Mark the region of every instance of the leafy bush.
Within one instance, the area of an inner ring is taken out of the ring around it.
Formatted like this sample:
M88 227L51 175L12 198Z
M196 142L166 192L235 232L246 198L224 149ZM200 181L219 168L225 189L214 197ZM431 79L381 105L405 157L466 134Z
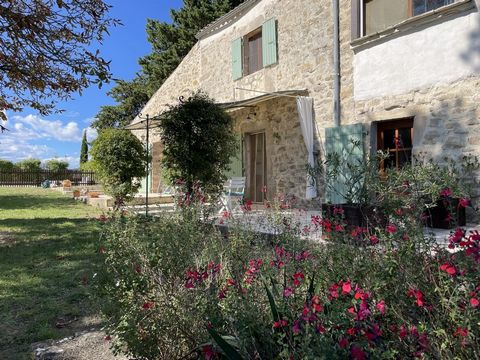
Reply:
M130 356L147 359L168 358L323 358L327 359L408 358L477 358L480 351L478 336L480 332L480 233L457 228L450 233L448 247L439 245L432 237L424 234L421 212L385 200L386 225L373 228L356 228L347 232L341 222L342 212L336 211L340 227L325 224L327 220L314 215L310 224L302 224L282 210L289 209L289 200L281 195L265 205L271 237L249 230L258 225L247 201L239 218L226 211L218 223L229 224L228 232L220 232L214 223L199 219L203 212L196 200L182 204L179 211L153 219L130 216L117 216L106 221L100 250L105 253L105 266L98 274L98 288L115 347L118 351L126 349ZM416 169L416 181L434 181L442 197L448 192L464 194L463 188L454 190L455 178L449 183L420 177L422 169ZM304 240L306 235L313 235L321 230L325 241L318 243ZM403 175L383 179L394 189ZM407 191L398 197L407 205L413 192ZM345 238L345 242L331 242L337 235ZM469 201L464 199L459 206L468 206Z
M68 168L69 164L67 161L55 159L50 159L52 160L48 160L45 164L45 168L48 170L55 171L60 171L65 170Z
M199 180L207 191L217 192L221 187L225 179L224 173L228 169L231 158L235 153L236 145L235 136L233 132L233 119L211 99L205 93L197 92L185 101L181 101L178 105L170 107L169 111L162 114L161 124L162 138L164 145L162 164L167 171L167 175L172 183L180 179L185 183L188 193L192 189L195 182Z
M38 171L40 170L41 160L33 158L29 158L31 159L25 159L20 161L15 164L19 169L23 170L34 171Z
M107 129L102 131L94 142L91 151L93 158L93 166L106 192L114 197L116 206L120 206L137 192L140 186L140 182L136 179L146 176L146 167L147 161L145 151L142 144L138 138L133 135L129 130Z
M6 160L0 159L0 171L12 171L14 169L14 165L13 162Z

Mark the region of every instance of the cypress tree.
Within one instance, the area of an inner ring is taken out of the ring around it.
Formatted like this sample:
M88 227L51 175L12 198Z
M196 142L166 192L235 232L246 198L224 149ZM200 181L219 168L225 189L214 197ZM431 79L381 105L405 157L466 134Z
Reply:
M88 162L88 149L87 134L86 130L84 130L83 135L81 146L80 159L80 165L85 163Z

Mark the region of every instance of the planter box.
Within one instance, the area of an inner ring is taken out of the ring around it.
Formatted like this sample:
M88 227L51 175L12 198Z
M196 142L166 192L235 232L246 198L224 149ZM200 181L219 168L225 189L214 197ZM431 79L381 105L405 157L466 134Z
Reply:
M322 212L323 216L331 217L334 216L334 208L340 208L344 211L343 215L349 229L360 227L373 227L371 226L385 227L388 222L380 208L372 206L356 204L322 204Z
M429 208L427 208L425 212L427 216L426 223L427 226L433 228L447 229L451 229L457 226L466 226L466 212L464 207L459 207L459 198L454 198L452 199L441 199L436 202L436 206ZM454 218L451 222L447 220L449 214Z

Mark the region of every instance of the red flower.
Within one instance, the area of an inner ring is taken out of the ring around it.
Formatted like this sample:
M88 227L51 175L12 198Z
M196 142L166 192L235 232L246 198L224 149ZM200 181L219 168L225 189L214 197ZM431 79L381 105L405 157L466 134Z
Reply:
M399 335L401 339L403 339L408 335L407 328L406 329L405 325L401 325Z
M144 304L143 302L142 308L146 310L149 309L153 308L154 304L154 302L145 302Z
M320 297L317 295L316 295L312 297L312 308L314 313L317 313L323 311L323 308L320 301Z
M379 239L376 236L372 235L373 236L369 236L371 237L369 238L372 245L375 245L379 243Z
M423 293L419 290L413 289L409 289L407 293L408 296L411 297L415 297L415 302L417 306L422 307L425 305L424 297Z
M141 273L141 267L140 266L136 266L135 268L135 272L139 274Z
M440 266L440 270L444 271L448 274L453 276L454 275L456 274L456 270L454 266L449 263L445 263Z
M348 340L342 337L342 338L339 339L338 343L341 348L347 348L348 346Z
M402 216L403 212L401 208L395 210L395 214L399 216Z
M335 231L340 232L344 230L343 226L339 224L336 224L335 227Z
M462 197L459 201L459 202L458 206L460 207L464 207L464 208L468 207L470 202L469 199L463 198Z
M303 273L302 272L298 272L292 275L293 280L294 278L293 282L295 286L299 286L301 282L302 279L303 281L305 277Z
M338 207L334 207L333 212L334 215L340 214L340 215L344 213L344 210L343 209Z
M201 350L204 356L205 360L209 360L214 359L217 355L218 354L214 351L212 346L210 345L204 345Z
M274 322L273 327L276 328L284 327L288 324L287 323L286 321L282 319L283 320L276 321Z
M397 228L396 225L389 223L386 227L386 231L391 234L395 233L397 232Z
M351 283L349 279L347 279L347 280L344 284L343 282L342 289L342 294L345 295L349 294L352 289L351 287Z
M386 308L384 300L381 300L380 302L376 304L376 307L382 315L385 313L385 308Z
M292 332L295 334L299 334L301 331L301 329L299 321L295 321L292 327Z
M232 286L236 285L236 283L233 279L229 278L228 280L227 278L227 286Z
M466 328L458 327L454 333L453 332L453 336L466 337L468 336L468 329Z
M452 195L452 191L451 189L447 187L440 191L440 195L444 197L451 197Z
M104 338L105 341L111 341L112 339L113 338L109 335L106 335Z
M242 209L247 212L252 210L252 201L250 200L248 200L242 205Z
M470 304L473 308L477 308L480 304L479 300L476 298L474 297L470 299Z
M351 348L350 352L352 359L357 360L365 360L367 357L365 352L359 347L355 345Z

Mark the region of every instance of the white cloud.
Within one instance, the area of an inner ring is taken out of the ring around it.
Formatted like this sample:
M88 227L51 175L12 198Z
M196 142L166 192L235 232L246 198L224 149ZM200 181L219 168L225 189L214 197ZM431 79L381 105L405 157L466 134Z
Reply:
M32 115L20 116L16 115L11 117L11 122L17 131L21 130L23 134L22 138L38 139L40 138L57 140L62 141L81 141L81 130L76 122L72 121L65 123L59 120L46 120L36 115Z

